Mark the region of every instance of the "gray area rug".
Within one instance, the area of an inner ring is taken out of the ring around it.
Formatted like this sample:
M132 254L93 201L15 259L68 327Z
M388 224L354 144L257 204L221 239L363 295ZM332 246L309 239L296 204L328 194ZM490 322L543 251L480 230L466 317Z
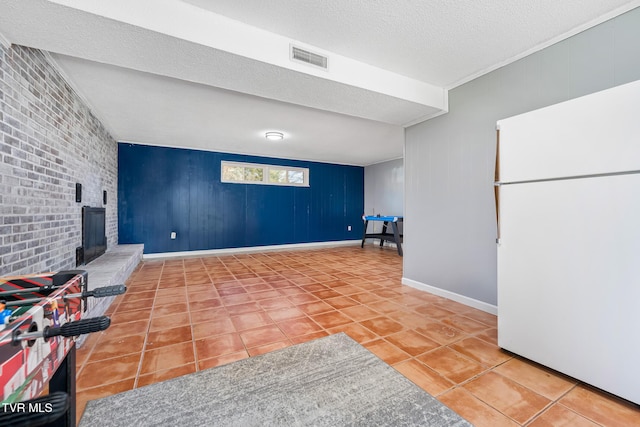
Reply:
M143 387L89 402L81 419L80 426L160 426L177 425L200 426L449 426L453 427L472 426L468 422L346 335L341 333L290 347L270 353Z

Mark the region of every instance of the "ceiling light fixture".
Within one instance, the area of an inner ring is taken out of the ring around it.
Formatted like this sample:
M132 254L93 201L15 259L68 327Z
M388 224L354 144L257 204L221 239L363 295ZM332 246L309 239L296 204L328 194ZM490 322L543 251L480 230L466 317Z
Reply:
M265 137L270 140L281 140L284 138L284 134L281 132L269 131L271 132L266 132Z

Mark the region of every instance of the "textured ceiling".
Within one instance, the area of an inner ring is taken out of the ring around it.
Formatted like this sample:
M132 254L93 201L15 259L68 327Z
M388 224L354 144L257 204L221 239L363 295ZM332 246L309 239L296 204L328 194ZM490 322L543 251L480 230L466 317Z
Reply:
M401 153L404 131L402 127L267 99L180 80L82 60L75 58L56 55L55 60L66 70L66 74L81 88L94 105L114 107L101 110L101 118L106 126L116 128L119 141L209 150L225 152L360 165L375 163L379 159L394 159ZM277 142L265 140L265 133L272 130L283 131L286 139Z
M640 1L602 0L512 0L508 1L330 0L242 0L0 0L0 40L49 51L71 84L116 138L122 141L361 165L402 157L405 126L448 112L447 89L452 87L637 6ZM290 61L288 48L293 44L329 56L329 69L322 70ZM262 134L267 130L281 130L288 137L280 144L267 143Z
M186 2L245 23L279 34L410 77L444 87L452 87L459 83L559 37L565 37L574 30L583 29L590 24L601 22L603 15L616 14L638 5L638 2L619 0L479 0L472 1L448 0L435 1L415 0L322 0L183 0Z

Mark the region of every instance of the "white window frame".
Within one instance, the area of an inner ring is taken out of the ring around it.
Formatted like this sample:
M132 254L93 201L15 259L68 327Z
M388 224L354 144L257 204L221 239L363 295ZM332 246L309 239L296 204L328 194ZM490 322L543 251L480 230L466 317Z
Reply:
M244 184L271 185L280 186L309 187L309 168L304 168L280 165L274 165L251 163L228 161L223 160L221 163L221 183ZM238 167L260 168L263 170L262 181L255 181L233 180L224 178L224 172L225 166ZM270 169L276 169L297 172L303 172L303 183L279 182L270 182L269 179L270 174L269 173Z

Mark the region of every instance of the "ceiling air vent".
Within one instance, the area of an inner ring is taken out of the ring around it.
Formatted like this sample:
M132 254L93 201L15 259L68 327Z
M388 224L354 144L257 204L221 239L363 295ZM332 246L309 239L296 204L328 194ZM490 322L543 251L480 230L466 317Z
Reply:
M325 56L311 52L309 51L292 45L290 55L291 59L297 61L312 65L326 70L328 66L328 58Z

